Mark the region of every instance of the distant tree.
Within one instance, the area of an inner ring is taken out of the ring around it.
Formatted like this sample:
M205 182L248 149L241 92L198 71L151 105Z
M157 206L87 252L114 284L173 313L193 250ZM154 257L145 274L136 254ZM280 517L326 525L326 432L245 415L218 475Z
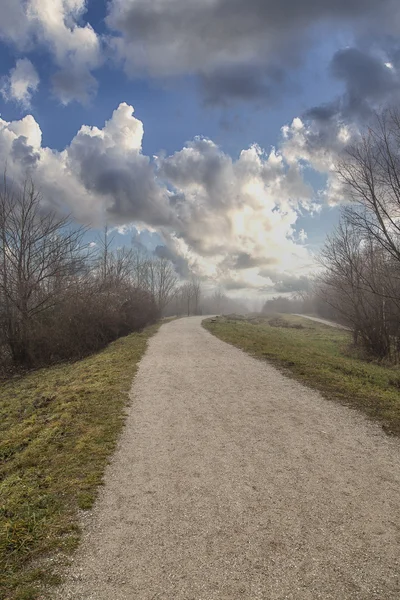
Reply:
M161 314L176 293L178 279L173 264L167 258L157 258L159 257L149 260L147 266L149 290L152 293Z
M193 275L190 282L193 304L193 311L195 315L199 314L200 307L201 291L201 283L199 278Z
M181 296L183 304L184 305L187 316L190 316L192 308L193 294L193 290L191 282L188 282L181 286L180 291Z
M125 248L112 250L111 238L106 227L96 255L92 255L84 239L87 228L74 226L69 217L60 216L46 207L33 183L28 181L19 189L16 184L10 187L5 176L0 191L0 368L2 373L16 367L40 366L66 359L82 357L103 347L112 340L144 327L158 318L159 310L152 293L144 288L139 288L135 283L132 266L134 262L133 251Z

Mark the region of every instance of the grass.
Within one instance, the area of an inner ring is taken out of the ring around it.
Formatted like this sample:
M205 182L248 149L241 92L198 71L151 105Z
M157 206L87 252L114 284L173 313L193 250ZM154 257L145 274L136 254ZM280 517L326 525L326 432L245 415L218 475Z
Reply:
M256 318L251 319L222 317L207 320L203 322L205 328L222 340L236 346L258 358L266 359L285 371L285 373L321 392L328 398L361 410L371 418L380 422L387 433L400 435L400 369L363 360L351 347L351 336L348 332L310 321L304 318L290 315L277 315L272 317Z
M59 582L57 571L49 557L61 558L69 555L79 543L79 510L92 508L108 460L114 449L124 421L124 410L128 402L128 392L139 362L145 351L148 339L157 329L157 325L118 340L101 352L78 362L51 367L2 383L0 391L0 598L10 600L32 600L38 597L42 588Z

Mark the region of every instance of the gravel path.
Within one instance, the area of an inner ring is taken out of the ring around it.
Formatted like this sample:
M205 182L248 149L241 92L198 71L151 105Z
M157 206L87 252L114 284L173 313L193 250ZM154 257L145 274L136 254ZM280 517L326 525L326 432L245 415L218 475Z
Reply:
M133 385L130 412L119 446L106 475L106 484L85 529L84 539L65 586L59 592L58 598L90 600L234 600L399 599L400 483L400 447L397 439L386 437L378 426L369 422L356 412L330 402L266 364L222 342L201 328L201 317L174 321L164 325L150 343Z
M342 329L350 331L350 328L332 321L327 320L302 314L294 314L294 316L298 316L301 317L320 323L336 328Z

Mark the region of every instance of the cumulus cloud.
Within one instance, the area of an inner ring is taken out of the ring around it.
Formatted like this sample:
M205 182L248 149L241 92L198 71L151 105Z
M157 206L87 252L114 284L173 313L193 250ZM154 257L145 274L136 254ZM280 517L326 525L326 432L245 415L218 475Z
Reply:
M124 222L134 220L157 226L170 223L173 219L166 192L157 184L150 159L141 152L143 132L143 124L133 116L132 106L122 103L102 130L95 127L83 126L73 140L67 151L67 161L69 168L91 192L107 198L107 214L116 222Z
M292 123L282 128L284 140L281 147L282 154L289 164L300 162L327 176L326 186L320 191L320 201L333 205L346 201L344 190L336 174L335 166L347 147L357 142L363 129L375 120L376 111L382 110L385 106L396 105L400 99L400 54L395 53L391 44L392 51L374 48L364 51L354 47L350 47L337 51L331 60L330 71L335 78L343 82L344 90L342 94L329 103L311 108L300 118L295 118Z
M6 100L13 100L19 103L27 109L30 105L32 94L37 90L40 80L37 72L34 66L29 59L25 58L23 59L18 59L15 66L7 77L3 78L1 89L1 93Z
M185 257L193 268L232 289L260 287L266 283L258 273L263 265L272 264L279 270L308 268L310 261L309 251L295 240L298 211L301 207L308 209L312 204L314 190L304 182L300 166L286 163L281 153L272 148L268 154L255 145L241 152L239 158L235 161L210 140L197 137L180 151L158 161L158 175L167 182L173 195L178 224L175 234L176 252Z
M302 55L316 36L319 25L349 26L358 32L366 30L377 33L398 31L400 11L397 0L341 0L334 2L330 0L286 0L279 2L275 0L216 0L205 2L188 0L110 0L107 24L116 34L110 43L124 62L127 72L134 75L146 72L159 76L198 73L208 101L217 102L229 98L248 99L257 98L273 99L285 80L283 68L297 66Z
M0 160L7 161L9 176L18 181L28 174L42 191L44 203L59 211L71 212L78 221L100 225L106 221L117 226L133 224L158 232L165 245L157 244L156 254L170 257L182 275L194 272L210 282L221 283L229 290L270 288L274 281L262 271L268 269L274 271L276 283L291 273L307 273L312 266L312 259L305 243L306 233L296 226L300 211L312 210L314 191L304 180L302 165L292 157L287 160L281 150L273 148L266 152L256 145L242 151L236 161L225 153L210 139L196 138L172 155L151 159L142 153L143 123L134 116L132 107L122 102L102 128L83 125L67 147L61 152L42 146L40 126L31 115L14 122L0 121Z
M30 114L20 121L8 122L0 119L0 158L4 165L7 160L8 175L18 181L28 174L42 191L45 201L57 209L71 211L78 220L98 225L106 220L116 223L134 221L160 225L169 224L174 218L169 206L167 193L156 182L149 158L143 155L141 149L144 125L133 116L133 108L123 103L114 112L111 118L102 128L82 126L69 145L61 152L42 146L40 126Z
M311 208L311 212L320 210L320 203L325 203L332 206L347 200L342 186L337 176L336 165L348 146L354 143L359 139L360 129L354 122L342 119L337 113L329 119L310 118L308 115L306 119L295 118L290 125L286 125L282 128L283 140L281 146L281 152L286 162L290 165L296 165L301 164L308 168L318 172L326 177L326 184L319 192L318 200ZM299 232L299 241L305 240L304 233Z
M13 44L20 50L29 50L38 45L46 47L50 52L53 60L59 71L54 81L54 91L58 93L62 102L67 103L73 99L85 100L95 88L91 71L99 66L102 62L100 38L89 23L81 24L82 18L86 11L86 0L3 0L2 13L2 18L0 22L0 39Z

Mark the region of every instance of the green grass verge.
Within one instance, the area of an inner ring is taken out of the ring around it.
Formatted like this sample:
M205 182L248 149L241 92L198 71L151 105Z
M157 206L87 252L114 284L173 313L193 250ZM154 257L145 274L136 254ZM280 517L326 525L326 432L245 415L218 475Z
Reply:
M203 320L203 326L223 341L232 344L257 357L266 359L300 381L320 391L327 397L364 411L368 416L381 422L386 432L400 435L400 374L398 368L368 362L359 357L351 347L351 336L348 332L317 323L303 318L290 315L281 315L273 317L246 319L222 318Z
M139 362L145 351L148 339L158 329L156 325L141 332L119 339L100 352L78 362L43 369L1 384L0 395L0 598L10 600L30 600L37 598L42 587L58 583L57 571L45 557L63 557L75 549L79 541L79 510L92 508L109 457L113 451L124 421L124 410L128 402L128 392Z

